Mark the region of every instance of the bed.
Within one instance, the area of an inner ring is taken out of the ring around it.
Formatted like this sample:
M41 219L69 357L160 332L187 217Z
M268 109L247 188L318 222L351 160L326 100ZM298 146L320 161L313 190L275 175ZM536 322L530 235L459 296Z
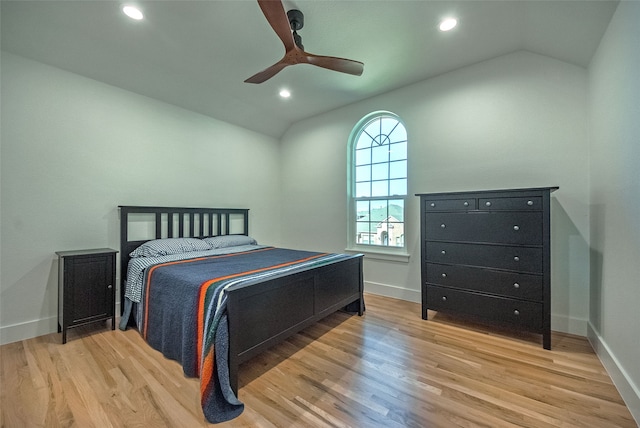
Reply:
M122 310L120 329L135 325L149 344L167 357L180 362L186 375L200 377L203 413L209 422L222 422L238 416L244 409L238 398L238 368L240 364L337 310L344 309L362 315L364 311L362 255L330 254L278 248L257 244L249 234L248 209L195 208L120 206L121 258L121 278L120 295ZM184 252L156 251L167 243L190 247Z

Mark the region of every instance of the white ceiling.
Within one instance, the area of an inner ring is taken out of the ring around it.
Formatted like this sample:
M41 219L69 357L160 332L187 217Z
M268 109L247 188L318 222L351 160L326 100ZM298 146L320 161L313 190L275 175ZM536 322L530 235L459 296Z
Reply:
M370 1L306 0L284 1L285 9L298 8L305 14L305 26L300 32L307 52L364 61L364 74L358 77L306 65L289 66L269 81L259 85L243 83L245 79L279 60L284 53L284 48L264 17L256 1L158 1L135 1L146 17L143 21L133 21L122 14L119 1L1 0L1 49L275 137L280 137L293 122L465 66L523 49L586 67L595 51L617 5L617 0L605 1L507 1L408 1L402 0ZM445 16L456 16L460 24L455 30L444 34L437 29L438 21ZM288 101L280 99L277 92L283 87L289 88L293 95Z

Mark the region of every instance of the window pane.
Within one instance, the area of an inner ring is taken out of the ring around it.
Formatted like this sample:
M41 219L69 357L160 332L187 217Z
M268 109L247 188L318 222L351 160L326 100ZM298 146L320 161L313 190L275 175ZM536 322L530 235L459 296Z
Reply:
M391 180L390 183L390 195L406 195L407 193L407 180L405 179L400 179L396 180Z
M371 139L373 139L380 134L380 119L376 119L372 121L365 127L363 134L370 136Z
M374 145L371 150L372 152L372 163L387 162L389 159L389 146L387 145L380 146Z
M402 160L407 159L407 145L406 141L401 143L397 143L390 145L390 153L389 151L391 161L398 160Z
M385 163L381 164L377 164L372 166L371 173L371 179L374 180L387 180L389 177L389 164Z
M390 170L389 174L389 178L406 178L407 162L408 161L398 161L396 162L392 162L389 164Z
M372 140L370 136L363 132L362 132L358 138L358 141L356 145L356 149L365 149L370 147L372 142Z
M371 150L369 149L366 149L362 150L356 150L355 153L356 160L356 165L360 165L367 164L371 163Z
M371 201L371 222L380 222L386 219L388 215L388 200L378 200L376 201Z
M369 196L375 197L384 196L388 196L388 187L389 181L385 180L383 181L376 181L371 183L371 195Z
M370 197L371 195L371 183L369 182L366 182L362 183L356 183L356 193L355 197Z
M362 166L356 167L356 182L369 181L371 180L371 165L364 165L366 166Z
M389 200L389 216L394 218L388 221L393 221L404 222L404 200Z
M367 222L357 222L357 231L358 233L371 234L375 234L376 232L376 225L375 223Z
M406 129L402 125L398 123L398 124L389 136L391 144L392 143L403 141L406 141L407 139Z
M381 118L381 127L380 125L381 133L387 136L391 136L394 131L395 133L395 129L398 128L399 123L395 118L387 117L383 117L385 118Z
M376 241L377 245L390 246L404 246L404 223L394 223L385 221L378 224L376 236Z
M369 208L369 201L357 201L356 204L356 220L360 222L361 221L369 221L369 215L370 217Z

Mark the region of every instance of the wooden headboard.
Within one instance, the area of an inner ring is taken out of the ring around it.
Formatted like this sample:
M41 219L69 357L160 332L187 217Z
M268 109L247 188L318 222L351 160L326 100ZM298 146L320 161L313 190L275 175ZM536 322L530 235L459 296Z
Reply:
M130 259L129 254L136 248L149 240L165 238L190 237L200 238L224 235L248 235L248 209L230 208L195 208L173 207L131 206L120 206L120 247L121 267L120 296L121 308L124 308L125 284L128 264Z

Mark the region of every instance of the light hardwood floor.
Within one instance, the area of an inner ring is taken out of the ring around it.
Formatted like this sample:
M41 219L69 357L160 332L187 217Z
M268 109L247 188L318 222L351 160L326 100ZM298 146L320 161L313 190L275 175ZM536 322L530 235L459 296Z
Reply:
M637 427L607 374L585 338L553 333L551 351L542 350L540 335L520 335L467 323L439 314L428 321L420 320L420 305L367 294L365 317L338 312L241 366L240 397L246 407L240 418L216 426L285 427L515 427ZM67 345L61 345L59 333L1 346L1 427L207 427L199 407L199 380L185 378L178 363L170 361L148 346L135 330L110 331L103 325L70 331Z

